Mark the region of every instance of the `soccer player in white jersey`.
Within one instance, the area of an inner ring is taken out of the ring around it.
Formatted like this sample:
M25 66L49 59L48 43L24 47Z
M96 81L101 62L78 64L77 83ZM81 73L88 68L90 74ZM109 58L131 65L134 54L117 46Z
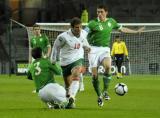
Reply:
M71 21L70 26L71 24L71 28L65 32L60 34L55 41L52 49L51 58L51 62L53 62L53 63L60 59L60 63L62 68L64 81L65 82L66 94L68 98L73 100L74 101L79 88L79 82L80 74L82 73L83 69L83 61L82 63L84 56L84 47L85 49L85 50L90 51L90 47L86 38L87 36L87 32L83 30L82 29L82 24L80 19L78 18L73 18ZM59 55L59 57L56 56Z

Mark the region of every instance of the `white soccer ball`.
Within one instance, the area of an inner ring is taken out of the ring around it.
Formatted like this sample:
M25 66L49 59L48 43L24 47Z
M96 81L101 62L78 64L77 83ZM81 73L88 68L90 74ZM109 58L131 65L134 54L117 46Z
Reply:
M99 66L98 69L98 73L99 73L103 74L105 71L104 67L103 66Z
M125 95L128 91L128 88L126 84L122 83L117 83L119 84L116 84L115 88L115 92L116 94L121 96Z

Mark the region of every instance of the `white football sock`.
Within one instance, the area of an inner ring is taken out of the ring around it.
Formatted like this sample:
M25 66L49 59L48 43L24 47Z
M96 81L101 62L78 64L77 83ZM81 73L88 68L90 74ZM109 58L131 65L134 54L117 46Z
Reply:
M79 89L80 91L84 91L84 87L83 78L83 74L81 72L80 76L80 80Z
M73 97L75 97L79 89L79 80L73 80L70 86L70 95Z

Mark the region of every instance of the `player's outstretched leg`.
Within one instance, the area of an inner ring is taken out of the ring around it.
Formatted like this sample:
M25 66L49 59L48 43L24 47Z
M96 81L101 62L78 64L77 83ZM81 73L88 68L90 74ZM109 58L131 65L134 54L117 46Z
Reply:
M103 79L104 87L103 92L103 96L105 100L110 100L111 99L110 96L109 96L107 91L108 89L111 78L111 74L106 74L104 73Z
M102 107L104 105L102 96L98 97L97 103L98 101L98 106Z
M100 86L99 83L100 85L98 78L98 76L92 76L92 82L94 89L97 94L98 98L97 103L98 101L98 106L102 107L104 103L103 102L102 95L100 90Z
M68 100L68 105L67 103L66 109L71 109L75 108L75 98L74 97L70 97Z

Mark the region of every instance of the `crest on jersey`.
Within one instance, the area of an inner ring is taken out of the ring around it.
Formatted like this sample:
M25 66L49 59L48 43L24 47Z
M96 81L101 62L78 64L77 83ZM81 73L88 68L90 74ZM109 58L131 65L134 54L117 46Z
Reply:
M111 27L111 23L109 22L108 21L108 26Z
M41 41L44 39L40 38L40 42Z

